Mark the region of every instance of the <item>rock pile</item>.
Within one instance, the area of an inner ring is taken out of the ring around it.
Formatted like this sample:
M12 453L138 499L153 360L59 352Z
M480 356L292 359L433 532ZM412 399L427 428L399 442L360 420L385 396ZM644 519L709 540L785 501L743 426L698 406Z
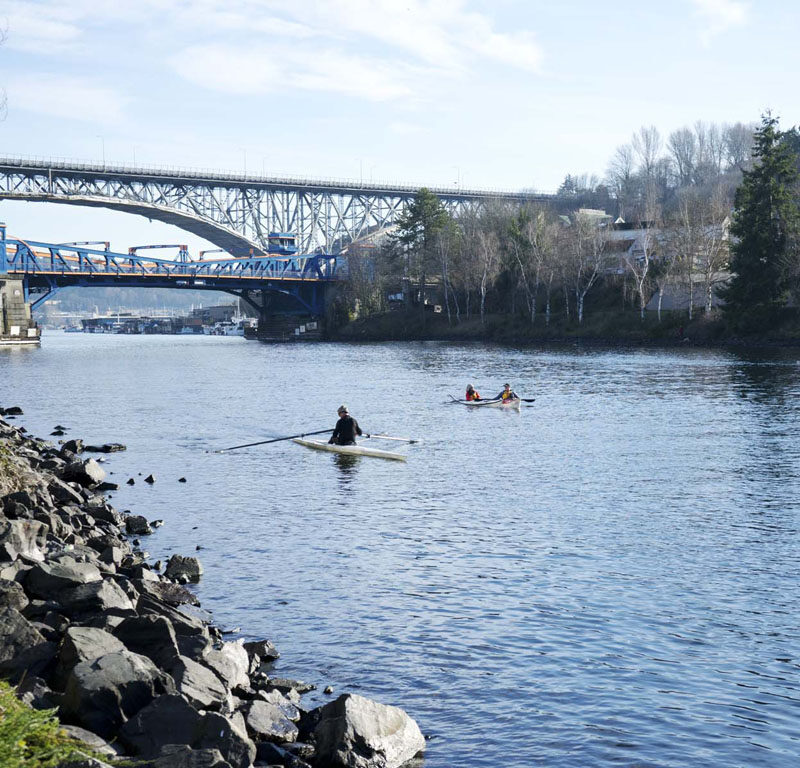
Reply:
M425 741L416 723L401 710L348 694L309 712L301 707L301 695L311 686L270 675L278 653L269 640L225 642L219 629L185 608L199 603L183 584L199 580L203 570L195 557L172 556L163 575L148 563L146 553L129 545L128 536L149 534L153 523L134 515L124 517L99 493L106 476L98 461L82 457L83 444L75 439L58 448L0 419L0 676L18 686L18 696L36 708L55 708L71 734L110 756L134 757L155 768L209 766L216 768L248 768L253 765L312 766L345 766L349 768L396 768L424 751Z

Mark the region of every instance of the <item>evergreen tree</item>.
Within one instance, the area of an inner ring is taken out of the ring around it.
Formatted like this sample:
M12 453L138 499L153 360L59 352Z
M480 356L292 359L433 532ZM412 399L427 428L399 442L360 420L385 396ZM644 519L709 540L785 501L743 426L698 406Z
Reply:
M437 196L427 188L422 188L397 219L397 232L392 236L393 244L406 261L405 268L407 278L419 280L420 303L424 312L424 294L426 278L431 270L435 270L438 264L438 241L448 229L451 217Z
M731 233L734 239L730 266L733 276L723 295L726 302L726 313L737 327L752 330L774 324L789 295L790 281L796 270L797 250L797 234L800 229L800 211L797 198L797 157L789 140L790 133L782 133L778 127L778 120L767 113L755 135L753 153L754 167L744 173L742 182L736 192Z

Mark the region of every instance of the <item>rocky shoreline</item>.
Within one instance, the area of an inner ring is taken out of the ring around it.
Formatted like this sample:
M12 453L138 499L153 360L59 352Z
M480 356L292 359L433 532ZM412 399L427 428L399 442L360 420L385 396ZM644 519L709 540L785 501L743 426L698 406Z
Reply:
M153 768L247 768L254 766L388 768L420 763L426 741L416 723L402 710L347 693L320 707L305 711L300 697L314 686L271 674L278 652L268 639L225 641L220 629L202 617L196 595L184 585L200 578L203 570L197 558L173 555L162 570L160 563L151 564L135 536L148 534L159 522L117 512L102 493L111 488L100 462L86 456L86 451L109 452L125 449L119 443L84 447L79 439L58 445L27 435L25 429L9 423L22 412L19 408L0 409L0 677L17 686L17 696L36 709L55 709L64 729L112 762L124 757ZM101 768L107 763L89 757L79 765Z

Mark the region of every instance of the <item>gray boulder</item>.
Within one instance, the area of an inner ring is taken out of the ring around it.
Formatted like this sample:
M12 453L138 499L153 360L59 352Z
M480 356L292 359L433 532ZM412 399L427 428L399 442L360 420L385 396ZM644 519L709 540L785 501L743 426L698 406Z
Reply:
M165 617L170 623L175 631L180 654L199 661L211 645L211 641L209 631L205 623L198 618L190 616L163 602L146 594L140 594L137 603L137 612L141 615L153 615Z
M147 656L158 666L163 669L167 669L180 654L174 627L164 616L146 615L126 617L114 630L114 635L131 651Z
M187 657L179 656L173 662L168 671L174 679L178 692L187 698L189 702L197 708L212 711L219 711L227 700L228 692L225 686L215 673L205 666Z
M194 749L217 749L225 760L235 768L248 768L255 758L256 752L255 744L249 739L241 715L227 719L216 713L201 713L179 695L160 696L125 723L120 732L120 739L138 755L146 759L152 759L158 756L165 745L174 744L185 745Z
M168 561L165 570L165 576L168 578L178 580L186 579L193 582L198 582L203 572L202 566L197 558L178 555L172 555Z
M24 556L30 559L40 561L44 560L44 552L48 530L47 526L39 521L23 519L8 520L0 519L0 561L15 561L19 556Z
M97 452L106 453L117 452L126 450L126 446L118 443L108 443L101 445L85 445L84 450L88 452Z
M148 521L144 516L138 515L131 515L125 518L125 524L126 532L131 535L148 535L152 534L152 529Z
M95 752L110 758L114 758L120 754L119 750L97 735L85 729L78 726L61 724L60 729L64 731L68 737L78 740L85 744Z
M60 695L51 690L47 685L43 679L33 675L27 675L16 688L16 695L22 702L35 709L40 710L57 708L60 700Z
M15 685L30 677L39 677L45 680L49 679L54 669L59 646L53 642L41 642L25 648L11 658L0 663L0 678L5 679Z
M0 610L10 607L22 612L29 603L29 601L22 587L18 582L5 579L0 579Z
M0 611L0 662L5 662L17 656L30 647L45 643L45 639L18 610L12 607L7 607Z
M258 691L258 697L262 700L268 702L278 707L285 716L293 722L299 722L301 715L299 708L286 696L277 690L271 690L269 691Z
M241 640L223 643L220 648L207 650L201 661L211 668L229 688L241 687L249 687L249 659Z
M99 582L102 577L100 570L94 565L90 563L77 562L70 558L65 558L60 561L54 562L45 562L35 565L28 574L25 585L29 594L44 599L55 597L62 591L93 582Z
M125 650L124 644L110 633L96 627L78 627L72 626L66 630L60 646L58 662L53 681L57 687L63 688L66 684L72 669L78 664L83 662L92 661L108 654Z
M106 477L106 474L102 467L93 459L89 459L82 461L74 461L69 463L62 472L62 479L67 482L75 482L84 487L92 487L104 481Z
M69 677L59 715L69 722L77 723L105 738L112 738L123 723L160 695L175 692L174 683L170 677L158 669L148 658L125 650L104 655L92 661L81 662L74 667Z
M322 764L346 768L397 768L425 749L425 740L415 721L399 708L382 704L355 694L345 694L321 708L319 721L315 729L318 761Z
M126 551L123 548L118 546L108 546L99 553L99 561L107 566L117 569L121 564Z
M105 579L77 586L59 593L58 599L65 612L70 615L85 614L110 614L120 616L135 613L134 604L122 588L109 579Z
M250 658L258 657L259 661L267 662L277 660L281 655L271 641L267 640L260 640L258 641L250 641L243 644Z
M152 762L152 768L231 768L231 764L224 760L218 749L194 749L184 745L170 744L162 747L158 758Z
M56 501L65 504L74 504L81 505L84 501L81 495L65 482L56 477L52 477L49 482L48 489L51 494Z
M296 741L298 736L298 728L292 721L287 718L283 710L275 704L261 700L254 700L247 705L244 710L245 721L248 731L256 741L267 741L283 743Z
M316 685L296 680L284 678L272 677L267 679L263 685L269 690L277 690L287 695L291 695L293 693L302 694L316 689Z
M122 526L122 515L101 496L97 496L86 503L86 508L95 519L110 523L115 526Z
M137 579L136 585L139 590L171 606L178 606L184 604L199 606L200 602L196 595L186 588L180 585L161 580L150 572L151 576L145 579L146 583L139 583ZM135 573L131 576L135 578Z

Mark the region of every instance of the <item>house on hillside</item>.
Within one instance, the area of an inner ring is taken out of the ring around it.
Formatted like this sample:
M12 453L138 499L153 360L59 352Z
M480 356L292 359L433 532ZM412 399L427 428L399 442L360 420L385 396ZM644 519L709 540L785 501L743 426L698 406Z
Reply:
M622 274L627 270L626 263L641 263L648 253L651 259L657 259L659 250L659 231L652 222L627 223L623 219L619 218L609 226L606 243L606 252L609 256L610 264L606 271L609 274Z

